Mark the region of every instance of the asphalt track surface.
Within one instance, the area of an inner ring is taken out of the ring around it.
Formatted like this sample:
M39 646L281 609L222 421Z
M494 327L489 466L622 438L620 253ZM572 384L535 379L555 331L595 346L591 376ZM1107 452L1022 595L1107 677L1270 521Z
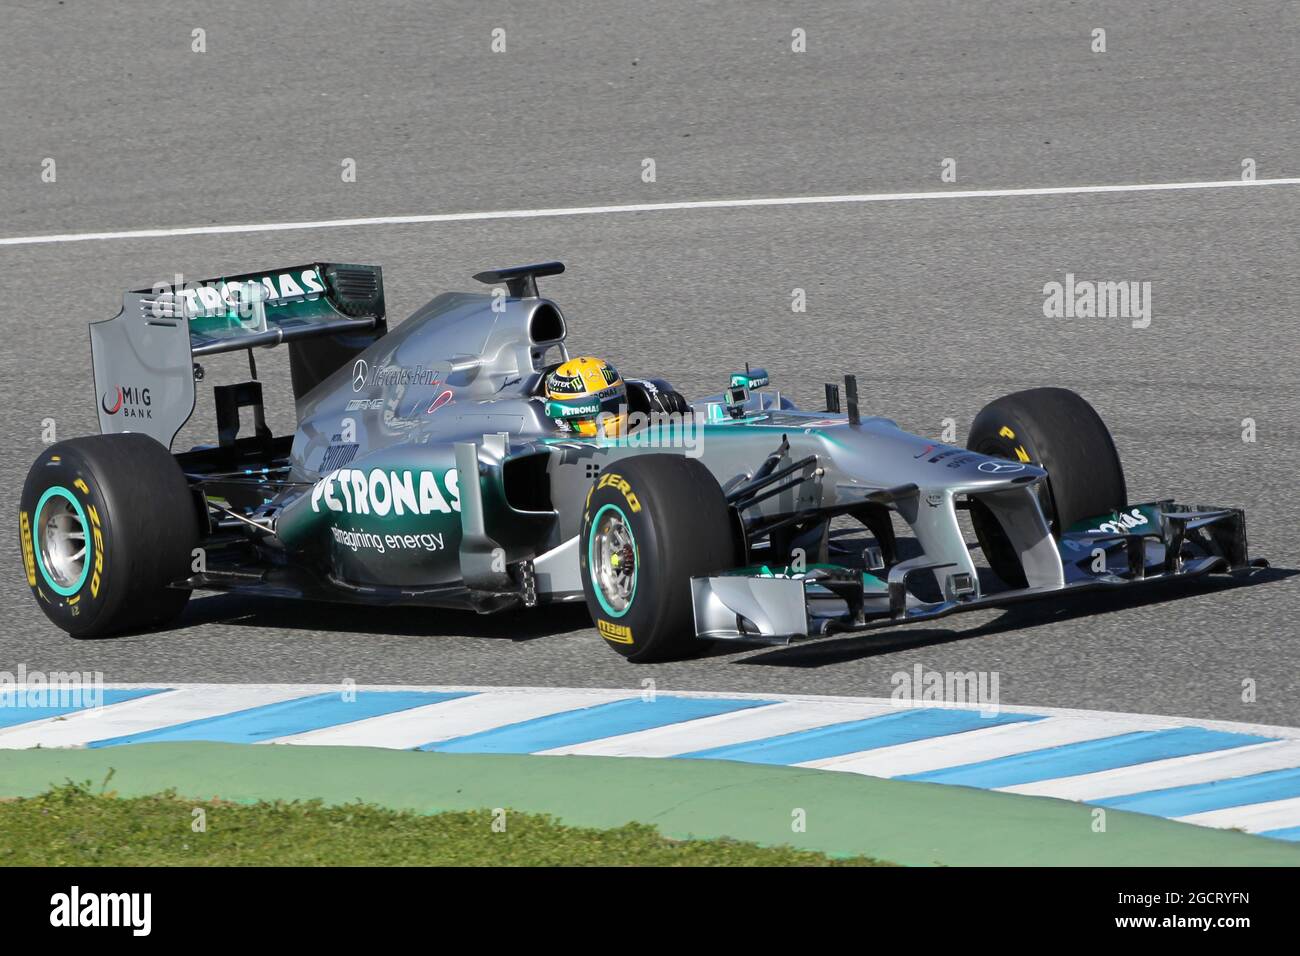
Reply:
M182 273L195 278L319 260L382 263L392 321L484 268L559 257L571 270L543 286L567 311L573 348L602 354L626 372L663 375L688 394L715 390L745 359L767 367L782 391L808 404L845 371L858 374L866 408L928 435L955 418L961 436L982 404L1015 388L1064 384L1091 399L1111 426L1126 465L1131 496L1246 507L1252 550L1276 566L1250 586L1203 585L973 614L931 624L782 648L728 649L697 661L636 667L604 648L580 608L493 618L429 610L370 610L198 596L174 630L79 643L48 625L25 587L15 533L0 559L0 669L101 670L108 681L327 682L591 686L766 692L888 696L896 671L997 671L1003 703L1160 713L1289 725L1299 723L1300 507L1297 503L1300 185L664 211L0 246L1 511L10 517L48 417L63 438L96 431L86 323L115 314L122 292ZM311 3L109 6L11 2L0 44L0 238L171 227L738 198L1236 180L1248 156L1262 179L1300 176L1300 16L1294 3L827 3L804 9L776 3ZM1044 319L1043 283L1077 277L1152 282L1153 321ZM259 356L273 428L293 428L285 355ZM177 448L213 434L204 394ZM208 382L239 377L243 358L207 362ZM807 30L808 52L789 52L793 28ZM489 51L492 28L506 28L507 52ZM940 162L957 159L957 183L940 182ZM1090 52L1093 28L1107 29L1107 53ZM206 29L208 53L190 52L193 28ZM790 312L793 288L807 290L807 313ZM57 182L40 182L43 158L56 159ZM357 182L341 182L342 159L357 160ZM1242 419L1255 419L1258 441L1242 442ZM656 159L656 183L640 180L645 157Z

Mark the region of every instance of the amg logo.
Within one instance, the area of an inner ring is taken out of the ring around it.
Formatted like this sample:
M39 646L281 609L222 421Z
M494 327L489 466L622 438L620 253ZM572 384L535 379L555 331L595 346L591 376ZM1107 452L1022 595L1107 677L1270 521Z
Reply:
M56 893L51 898L50 924L55 927L131 927L135 937L148 936L151 931L151 893L81 893L78 886L73 885L69 893Z

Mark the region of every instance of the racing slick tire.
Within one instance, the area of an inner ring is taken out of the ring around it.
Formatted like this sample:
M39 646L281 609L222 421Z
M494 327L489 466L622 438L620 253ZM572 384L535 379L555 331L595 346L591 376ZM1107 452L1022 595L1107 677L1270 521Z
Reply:
M579 541L580 568L587 605L601 637L613 649L633 662L651 662L685 658L701 653L709 643L695 636L690 577L715 573L737 564L737 536L723 492L713 475L697 460L674 454L648 454L615 462L594 481L585 507Z
M1121 509L1127 504L1125 479L1116 446L1103 420L1086 400L1067 388L1043 387L1012 393L990 403L975 417L967 441L967 448L983 454L1041 465L1049 475L1039 487L1039 501L1056 537L1081 519ZM1007 585L1019 588L1027 585L1020 561L991 511L979 501L972 498L970 516L981 548L992 569Z
M152 438L136 432L75 438L46 447L29 472L20 499L20 541L27 581L47 618L74 637L89 638L159 626L175 618L187 603L191 591L167 587L170 582L187 577L199 538L199 509L178 464L168 450Z

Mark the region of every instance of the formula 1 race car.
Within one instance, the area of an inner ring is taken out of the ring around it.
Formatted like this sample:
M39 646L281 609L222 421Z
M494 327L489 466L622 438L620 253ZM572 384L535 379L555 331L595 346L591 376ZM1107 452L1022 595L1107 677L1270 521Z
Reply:
M1092 406L1070 390L1040 387L999 398L977 414L964 448L909 434L887 419L861 416L855 378L827 387L824 410L801 411L756 368L731 373L726 390L689 403L662 379L624 379L602 362L568 356L563 312L537 291L537 278L563 272L560 262L478 273L489 292L441 294L388 333L379 267L321 263L125 294L122 313L90 326L101 435L58 442L43 450L26 479L19 510L21 546L28 583L48 618L72 635L86 637L161 626L178 614L194 589L313 600L495 611L583 600L607 645L635 662L687 657L711 641L787 642L812 636L885 627L1027 599L1220 572L1244 575L1267 563L1248 558L1244 515L1240 509L1129 502L1116 445ZM172 455L171 443L193 412L203 357L247 349L251 380L214 387L218 442ZM273 435L266 425L253 350L287 344L298 425L294 435ZM967 511L977 542L963 534L961 511Z

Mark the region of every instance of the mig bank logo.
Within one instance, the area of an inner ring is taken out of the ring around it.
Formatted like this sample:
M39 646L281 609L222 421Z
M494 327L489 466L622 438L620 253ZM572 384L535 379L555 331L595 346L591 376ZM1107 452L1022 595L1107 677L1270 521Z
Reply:
M149 388L134 386L118 386L103 393L101 397L101 407L104 413L110 416L116 416L120 414L123 418L152 419L151 396Z

